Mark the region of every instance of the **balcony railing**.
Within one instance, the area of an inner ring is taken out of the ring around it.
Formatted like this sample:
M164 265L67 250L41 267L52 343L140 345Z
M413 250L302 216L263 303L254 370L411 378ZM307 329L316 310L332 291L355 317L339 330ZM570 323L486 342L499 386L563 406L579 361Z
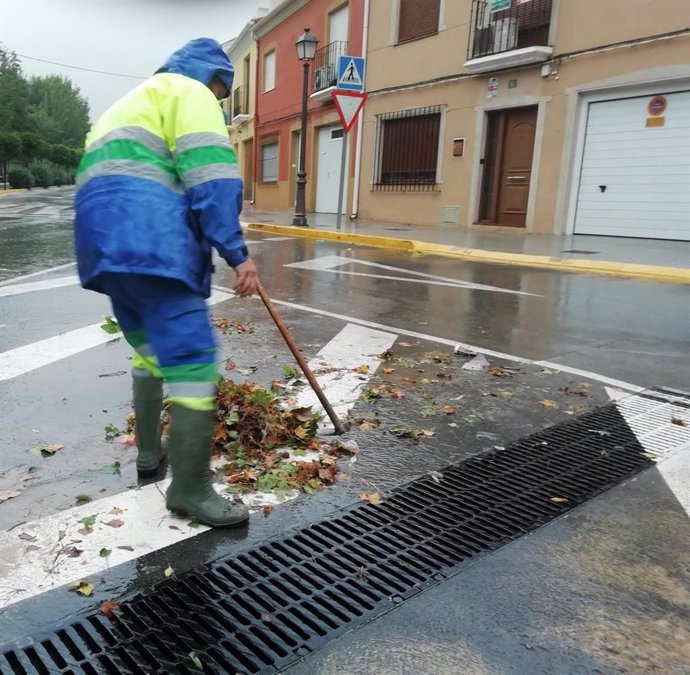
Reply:
M552 10L552 0L473 0L468 55L468 59L476 59L530 47L547 46Z
M318 50L313 65L313 81L312 94L337 85L337 79L338 57L347 54L348 47L348 43L344 41L335 41Z
M233 98L232 115L233 119L241 115L249 115L249 85L242 85L233 90Z

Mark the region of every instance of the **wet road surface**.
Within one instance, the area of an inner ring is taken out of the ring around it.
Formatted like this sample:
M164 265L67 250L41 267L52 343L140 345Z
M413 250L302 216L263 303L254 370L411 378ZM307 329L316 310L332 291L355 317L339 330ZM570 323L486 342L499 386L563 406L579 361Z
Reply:
M324 348L346 327L353 324L390 336L397 361L393 372L368 375L366 386L384 384L405 394L399 400L357 401L351 414L357 419L376 417L381 425L369 432L350 432L364 451L337 486L277 507L270 518L254 519L248 534L207 532L109 569L104 563L94 601L123 596L157 580L167 564L180 571L218 556L251 547L293 526L318 521L333 510L357 500L365 480L384 492L406 481L516 439L608 401L611 386L689 388L690 370L687 353L690 320L688 287L467 263L446 259L248 233L249 244L266 285L308 359ZM105 425L122 425L130 406L128 351L121 338L110 339L97 329L109 309L106 299L80 289L74 276L71 230L71 190L62 188L0 197L0 400L4 421L0 435L0 490L20 492L0 505L0 529L9 530L73 507L79 493L97 500L135 492L134 449L104 440ZM364 648L348 661L337 642L303 672L542 672L615 672L621 662L603 655L600 639L592 660L575 665L589 633L574 627L580 619L580 609L565 613L571 628L556 634L559 645L532 659L529 655L545 634L543 627L511 647L506 636L515 630L509 619L496 623L502 660L468 642L464 619L454 618L455 631L439 637L427 627L424 642L406 670L385 670L382 660ZM211 313L253 324L253 334L219 336L219 360L234 359L235 376L268 385L292 359L258 300L221 297ZM588 509L613 510L607 531L592 529L591 520L582 515L584 534L561 521L539 532L545 543L520 542L526 585L543 583L542 568L529 572L532 559L542 560L541 547L564 546L563 561L580 536L625 541L630 522L624 517L629 499L640 505L640 483L610 492L611 509L598 499ZM58 589L13 604L10 587L6 610L0 610L0 636L21 637L40 622L75 612L89 601ZM644 474L656 499L646 517L671 523L664 535L670 551L655 553L654 568L674 577L688 573L678 565L679 542L688 517L663 490L663 479ZM501 376L462 370L471 357L451 354L457 342L487 353L492 366L507 367ZM438 624L427 593L380 630L425 614L428 626ZM650 600L649 621L670 622L679 637L686 628L662 608L673 588L669 587ZM392 438L389 430L397 424L432 429L436 435L417 442ZM512 545L470 574L491 576L492 564L510 579ZM488 597L477 594L472 612L490 618L505 611L496 590L489 599L495 608L481 610ZM660 672L674 672L673 650L665 662L654 645L642 650ZM53 443L65 446L54 457L40 458L27 452L36 445ZM467 595L467 574L453 581L446 597L459 599ZM215 280L218 289L231 288L233 275L221 262ZM571 587L575 597L586 583L587 605L601 582L582 580ZM549 588L556 589L571 571L555 566ZM621 632L630 643L647 625L643 621ZM631 565L644 553L637 543L625 547ZM363 634L363 644L381 644L374 625ZM449 669L449 653L468 665L460 671ZM513 622L520 622L521 603L512 604ZM603 607L603 622L609 631L615 622ZM603 565L610 567L616 552L612 546ZM452 416L438 412L445 405L458 409ZM571 666L554 671L561 658ZM120 476L107 469L120 462ZM530 652L518 660L514 650ZM411 658L401 652L400 665Z

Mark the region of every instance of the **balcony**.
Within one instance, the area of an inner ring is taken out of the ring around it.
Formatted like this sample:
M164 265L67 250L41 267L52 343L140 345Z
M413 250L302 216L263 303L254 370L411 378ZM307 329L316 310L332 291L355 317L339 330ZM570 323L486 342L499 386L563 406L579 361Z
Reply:
M238 125L244 123L250 120L252 117L249 111L249 85L242 85L233 90L232 109L232 125Z
M343 41L332 42L316 52L316 57L313 63L313 71L312 92L310 98L315 101L324 102L332 100L332 92L336 89L337 83L338 56L347 55L348 43Z
M552 0L473 0L468 53L465 67L472 73L480 73L521 66L541 63L549 59L553 53L548 41L552 10Z

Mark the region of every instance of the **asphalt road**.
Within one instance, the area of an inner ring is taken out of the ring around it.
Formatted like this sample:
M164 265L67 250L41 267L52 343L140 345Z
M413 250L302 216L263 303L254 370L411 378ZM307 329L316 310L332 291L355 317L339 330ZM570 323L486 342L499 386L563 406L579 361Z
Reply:
M305 355L338 373L326 390L356 417L378 416L383 423L375 431L351 433L362 449L358 462L346 468L351 477L326 490L276 507L270 518L253 521L248 533L222 537L214 532L155 535L123 564L98 568L95 602L151 584L157 563L138 564L144 554L181 570L280 534L288 526L313 522L357 499L364 483L385 492L430 470L437 470L593 408L619 393L658 387L688 389L690 370L687 354L690 320L689 287L453 261L448 259L251 233L246 236L266 288L286 319ZM636 522L652 537L655 523L664 522L663 541L650 560L639 545L625 547L625 564L639 570L633 575L609 569L620 552L613 543L602 553L606 574L568 582L573 609L558 615L570 628L557 632L537 621L526 639L510 640L522 617L535 617L539 609L515 603L505 608L496 593L470 595L471 618L458 609L469 593L467 575L447 585L447 599L455 608L454 629L438 635L440 603L430 593L296 667L297 672L341 673L682 672L683 640L687 638L687 595L677 595L689 572L682 556L688 517L660 476L647 474L651 499L646 511L640 485L615 488L609 495L610 508L598 498L575 524L557 523L538 533L543 541L522 540L513 558L508 547L472 572L478 585L488 585L493 574L510 575L513 564L524 571L522 582L506 580L506 589L550 587L554 603L571 569L535 572L530 561L543 559L542 548L558 544L562 561L583 537L626 543ZM107 335L98 327L109 310L107 299L81 289L75 279L71 226L73 190L51 189L0 197L0 405L4 414L0 435L0 491L19 493L0 504L0 528L14 534L31 524L48 529L61 518L75 518L76 495L85 494L103 504L131 504L132 514L147 493L136 486L133 449L104 439L105 425L122 426L130 406L128 351L121 338ZM223 293L232 286L233 272L219 262L212 315L251 324L252 334L218 335L220 363L232 357L235 377L269 385L292 360L258 298L240 300ZM9 639L23 635L41 622L83 609L85 599L65 594L39 561L0 564L0 634ZM590 632L573 628L588 613L574 600L586 585L587 604L615 577L626 589L595 606L601 631L624 636L613 652L599 639L594 649ZM456 343L507 369L505 378L461 369L471 357L452 354ZM361 388L379 383L398 388L405 396L373 403L357 399ZM435 435L415 443L386 433L396 424L433 429ZM395 631L393 642L410 640L415 625L426 626L417 650L392 646L376 631ZM382 373L375 355L389 346L400 360L393 373ZM636 622L611 617L612 607L629 618L635 603L647 603L648 612ZM28 451L44 443L65 446L52 457L38 457ZM33 589L6 582L19 572L37 580ZM676 631L662 650L657 627L667 625ZM642 656L638 664L618 657L632 644ZM485 632L469 645L466 637L475 618ZM352 371L369 358L370 373L352 378ZM437 412L444 405L459 409L452 417ZM499 636L491 648L486 630ZM654 625L654 639L640 640ZM598 512L607 524L594 528ZM120 473L108 470L119 461Z

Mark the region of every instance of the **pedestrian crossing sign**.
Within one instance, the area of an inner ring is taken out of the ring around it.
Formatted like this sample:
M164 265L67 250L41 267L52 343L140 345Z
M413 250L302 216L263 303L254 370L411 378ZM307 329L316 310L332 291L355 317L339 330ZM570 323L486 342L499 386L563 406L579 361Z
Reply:
M365 59L361 57L349 56L339 56L338 63L338 72L337 89L345 91L349 91L362 92L364 88Z

